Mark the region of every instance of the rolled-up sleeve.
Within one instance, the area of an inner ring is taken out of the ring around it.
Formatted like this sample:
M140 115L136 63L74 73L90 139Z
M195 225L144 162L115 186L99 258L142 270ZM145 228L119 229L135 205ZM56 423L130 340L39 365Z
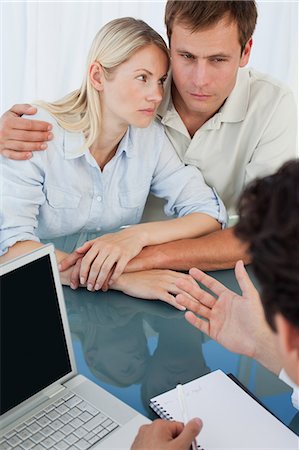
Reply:
M1 228L0 251L0 255L6 253L11 246L20 241L31 240L39 242L39 238L36 234L36 230L38 226L38 215L40 205L44 203L45 197L43 190L43 182L44 176L42 166L34 161L40 161L36 155L30 161L14 161L1 157L0 163L1 165L1 214L0 224Z
M221 224L222 228L226 227L227 223L227 214L225 206L215 190L206 184L200 170L191 165L187 166L182 163L165 134L163 146L159 158L153 177L151 187L151 191L156 197L165 198L167 202L164 208L165 214L169 216L175 215L179 217L196 212L204 213L214 218Z

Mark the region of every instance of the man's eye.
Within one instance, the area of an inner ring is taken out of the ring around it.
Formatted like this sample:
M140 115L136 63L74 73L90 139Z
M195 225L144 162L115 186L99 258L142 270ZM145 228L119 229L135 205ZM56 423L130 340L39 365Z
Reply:
M227 61L225 59L221 58L214 58L210 61L215 62L217 63Z
M194 56L191 54L181 54L181 56L185 59L194 59Z
M143 81L145 82L147 79L146 75L139 75L137 78L138 80Z

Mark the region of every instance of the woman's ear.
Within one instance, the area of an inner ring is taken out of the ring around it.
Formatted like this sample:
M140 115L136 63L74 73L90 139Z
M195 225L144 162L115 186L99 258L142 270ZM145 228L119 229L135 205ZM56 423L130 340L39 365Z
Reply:
M96 90L98 91L102 91L103 89L104 73L103 69L101 65L98 61L95 61L95 62L91 64L89 71L89 75L91 83Z

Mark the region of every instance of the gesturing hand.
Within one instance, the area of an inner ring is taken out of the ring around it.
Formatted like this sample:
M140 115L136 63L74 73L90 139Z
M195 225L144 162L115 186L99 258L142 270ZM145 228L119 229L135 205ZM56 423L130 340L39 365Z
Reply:
M254 356L258 339L258 334L262 332L266 325L263 309L258 292L253 285L245 269L242 261L238 261L235 268L236 277L242 292L242 296L238 295L213 278L207 275L203 272L195 268L191 269L189 273L198 281L208 288L216 296L214 296L186 280L178 280L175 284L188 295L181 294L176 297L176 302L184 306L189 310L185 315L186 319L194 326L233 352L240 353L250 356ZM200 315L204 320L196 315Z

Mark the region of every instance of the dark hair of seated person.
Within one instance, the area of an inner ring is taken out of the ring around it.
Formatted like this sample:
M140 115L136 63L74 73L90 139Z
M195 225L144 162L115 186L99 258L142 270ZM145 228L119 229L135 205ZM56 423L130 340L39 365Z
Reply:
M261 287L261 296L265 311L266 318L271 327L275 332L274 316L279 313L299 330L299 160L293 160L284 164L275 174L253 181L245 190L240 199L238 207L239 221L235 228L237 237L249 244L249 251L251 255L253 269Z

